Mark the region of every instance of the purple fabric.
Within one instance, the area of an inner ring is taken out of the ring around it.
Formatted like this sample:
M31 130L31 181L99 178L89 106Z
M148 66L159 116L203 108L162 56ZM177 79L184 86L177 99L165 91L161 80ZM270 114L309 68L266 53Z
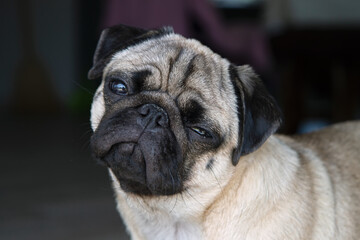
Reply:
M207 44L221 55L228 58L235 63L250 64L254 66L257 71L265 72L269 69L270 63L270 56L264 31L257 25L240 24L240 23L229 25L225 24L214 7L206 0L107 0L105 5L101 27L108 27L119 23L148 29L164 26L173 26L176 33L181 34L186 37L198 37L196 32L193 28L193 22L196 22L202 30L202 38L205 39Z

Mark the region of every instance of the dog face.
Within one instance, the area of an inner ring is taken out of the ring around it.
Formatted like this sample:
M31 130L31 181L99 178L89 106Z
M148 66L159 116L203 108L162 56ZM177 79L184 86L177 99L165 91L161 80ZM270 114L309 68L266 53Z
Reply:
M94 157L108 167L117 179L123 191L142 196L172 195L201 185L215 170L219 179L225 180L239 160L240 156L256 150L280 125L280 113L273 99L268 94L249 66L236 67L195 40L186 39L174 33L168 28L150 31L119 25L103 31L95 53L93 67L88 74L90 79L102 77L102 82L94 97L91 113L91 122L94 133L90 142Z

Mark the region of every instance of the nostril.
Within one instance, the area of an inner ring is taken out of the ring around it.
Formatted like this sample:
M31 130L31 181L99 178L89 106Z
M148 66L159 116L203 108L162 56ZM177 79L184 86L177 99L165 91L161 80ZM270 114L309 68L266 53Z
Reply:
M159 126L166 127L169 125L169 121L168 116L165 110L157 105L155 104L146 104L141 106L137 109L139 113L141 116L141 122L142 122L147 125L151 125L156 124L153 126ZM154 124L149 124L152 123Z
M159 125L164 127L168 125L168 119L166 115L163 114L165 113L159 113L158 116L156 116L155 122Z
M149 114L150 110L150 109L149 105L145 105L141 106L139 109L138 107L138 112L143 116L147 116Z

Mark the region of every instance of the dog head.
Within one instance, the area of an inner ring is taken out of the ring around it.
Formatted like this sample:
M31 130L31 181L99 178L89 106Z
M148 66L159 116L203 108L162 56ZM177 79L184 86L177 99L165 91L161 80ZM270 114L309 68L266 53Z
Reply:
M172 195L183 191L188 188L195 188L210 175L212 171L216 171L219 177L227 175L238 162L241 156L255 151L279 126L281 121L280 112L273 98L269 95L256 75L250 67L233 65L195 40L188 39L176 34L169 28L146 30L120 25L106 29L102 33L95 52L93 65L88 75L90 79L102 78L102 82L95 94L91 111L91 122L94 133L90 142L94 157L110 168L124 192L144 196Z

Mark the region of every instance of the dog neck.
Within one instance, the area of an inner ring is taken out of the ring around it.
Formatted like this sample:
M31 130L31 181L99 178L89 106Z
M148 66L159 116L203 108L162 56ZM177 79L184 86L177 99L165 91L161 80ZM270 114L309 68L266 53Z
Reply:
M145 239L156 239L191 240L202 239L201 218L201 210L199 211L195 210L195 205L202 204L198 202L192 205L190 201L185 200L187 196L180 196L175 198L163 197L140 197L130 194L124 192L121 188L113 173L109 170L111 176L113 180L113 187L116 193L117 207L131 235L132 239L136 240ZM197 201L196 199L192 199L192 201Z
M298 153L288 146L288 143L284 144L278 137L272 136L257 151L243 157L235 168L230 179L220 191L219 188L188 195L184 193L176 197L156 197L142 198L124 193L116 180L114 186L119 210L134 239L234 239L234 235L230 236L225 234L235 234L237 239L258 239L258 233L257 228L262 227L262 233L277 236L273 231L274 225L291 227L292 231L301 234L306 226L287 226L286 221L280 220L290 218L283 213L290 212L294 215L289 217L307 218L312 215L311 208L303 202L302 197L306 194L311 195L310 187L304 184L303 180L297 178L298 171L303 171ZM294 205L301 206L302 211L281 211ZM268 225L261 225L261 220L269 217L273 219L272 224ZM299 191L295 195L290 190L295 188ZM265 235L263 239L271 239ZM219 216L224 216L220 222Z

